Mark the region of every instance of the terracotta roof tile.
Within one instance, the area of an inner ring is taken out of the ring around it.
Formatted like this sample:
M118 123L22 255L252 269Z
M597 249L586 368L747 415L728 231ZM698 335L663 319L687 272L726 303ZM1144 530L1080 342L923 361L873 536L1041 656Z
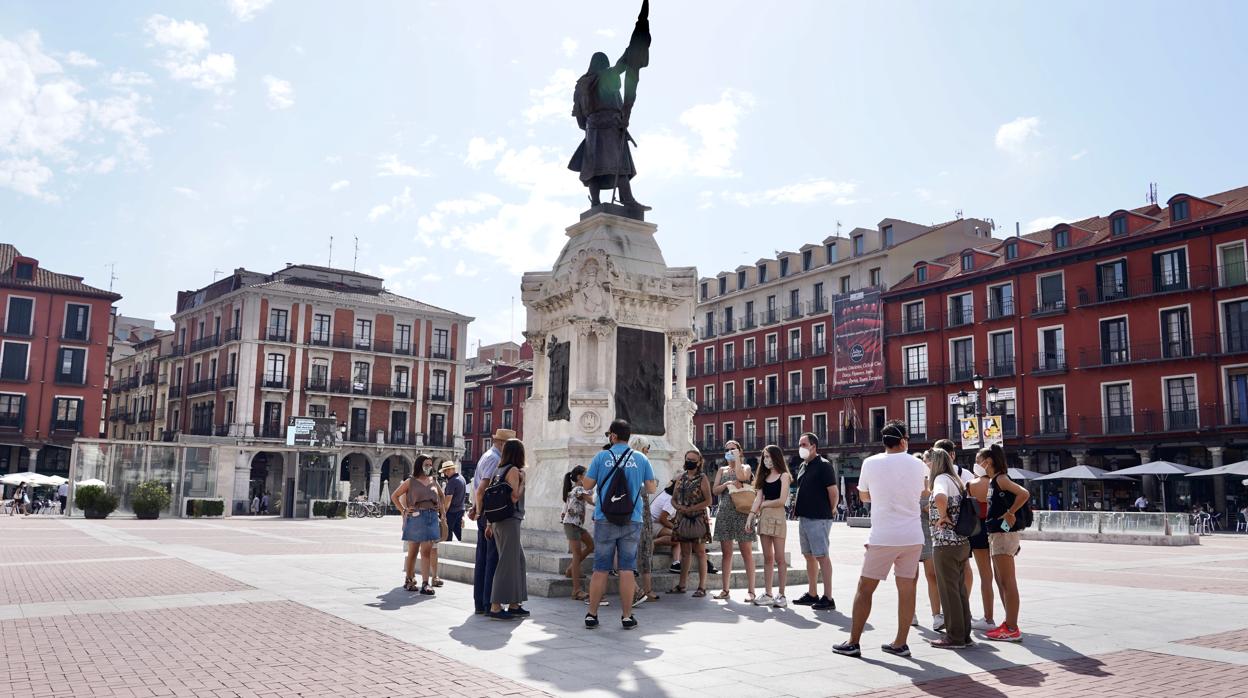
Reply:
M40 264L36 269L33 280L18 279L15 274L14 265L15 259L23 255L10 243L0 243L0 286L12 288L26 288L75 295L110 299L115 302L123 297L119 294L90 286L82 282L82 277L73 276L50 271Z

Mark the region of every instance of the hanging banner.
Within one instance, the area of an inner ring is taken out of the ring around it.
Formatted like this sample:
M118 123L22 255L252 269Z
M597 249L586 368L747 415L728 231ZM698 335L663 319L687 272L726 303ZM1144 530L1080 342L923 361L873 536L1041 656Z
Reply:
M959 419L960 425L960 430L962 443L961 448L965 450L975 449L980 447L980 442L979 431L976 418L972 417L968 417Z
M839 395L882 391L884 386L883 335L882 306L879 288L870 288L862 291L834 296L832 302L833 363L832 391Z
M981 417L983 439L985 448L995 445L1004 445L1002 419L1003 418L999 415Z

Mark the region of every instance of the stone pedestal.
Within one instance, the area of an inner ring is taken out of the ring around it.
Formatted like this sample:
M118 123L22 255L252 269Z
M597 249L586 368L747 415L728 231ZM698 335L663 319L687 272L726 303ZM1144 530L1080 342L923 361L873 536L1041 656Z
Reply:
M622 417L633 423L634 433L647 435L654 444L649 455L660 481L670 476L674 465L692 445L692 417L697 407L686 397L686 352L695 337L692 330L695 301L696 269L667 267L654 235L658 227L604 205L587 211L578 222L567 229L568 241L551 271L525 273L522 283L522 298L527 311L526 336L534 351L533 395L525 403L523 431L529 462L525 528L559 531L562 478L574 465L588 465L606 442L604 434L613 418Z

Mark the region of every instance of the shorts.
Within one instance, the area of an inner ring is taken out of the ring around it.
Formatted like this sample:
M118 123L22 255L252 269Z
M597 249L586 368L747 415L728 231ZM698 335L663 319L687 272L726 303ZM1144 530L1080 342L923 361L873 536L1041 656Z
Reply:
M608 572L615 569L633 571L636 567L636 562L642 523L633 521L626 525L617 525L605 520L595 521L593 534L595 546L593 572ZM616 558L618 552L618 569Z
M824 557L828 556L830 531L832 524L832 519L799 518L799 545L801 554L816 557Z
M978 550L989 550L989 539L986 522L981 518L980 523L979 532L972 536L968 539L971 551Z
M923 511L921 515L921 523L924 536L924 541L920 556L920 562L932 559L934 554L930 523L927 517L927 512Z
M566 539L570 541L574 541L581 540L582 534L587 532L585 528L576 524L565 523L562 524Z
M918 575L919 559L923 547L922 543L903 546L888 546L868 545L861 572L861 577L882 581L886 579L891 566L895 577L905 579L916 579Z
M759 534L783 540L786 536L787 530L787 525L783 508L779 507L770 507L762 510L758 521L758 530Z
M1017 556L1021 549L1021 533L1017 531L1011 532L995 532L988 535L990 556Z
M431 509L421 511L406 518L403 525L402 540L418 543L422 542L437 541L441 539L441 525L437 511Z

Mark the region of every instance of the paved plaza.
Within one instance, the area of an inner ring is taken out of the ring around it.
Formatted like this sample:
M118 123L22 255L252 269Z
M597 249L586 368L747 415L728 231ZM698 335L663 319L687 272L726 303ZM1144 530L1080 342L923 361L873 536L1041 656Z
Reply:
M637 610L640 628L629 633L618 628L618 602L602 610L603 628L583 630L584 605L565 599L531 599L532 619L508 624L472 615L471 588L450 581L433 598L403 592L398 520L293 521L265 518L154 521L0 517L0 651L0 696L692 696L992 696L1161 695L1242 696L1248 683L1248 536L1206 536L1199 547L1167 548L1027 542L1019 559L1025 641L1018 645L982 642L961 653L931 649L922 639L936 636L924 626L911 634L912 659L887 656L877 649L893 635L896 596L890 581L880 587L861 660L834 656L829 648L845 637L866 531L838 525L832 531L836 612L746 607L737 596L729 602L668 595ZM931 623L920 587L920 619Z

